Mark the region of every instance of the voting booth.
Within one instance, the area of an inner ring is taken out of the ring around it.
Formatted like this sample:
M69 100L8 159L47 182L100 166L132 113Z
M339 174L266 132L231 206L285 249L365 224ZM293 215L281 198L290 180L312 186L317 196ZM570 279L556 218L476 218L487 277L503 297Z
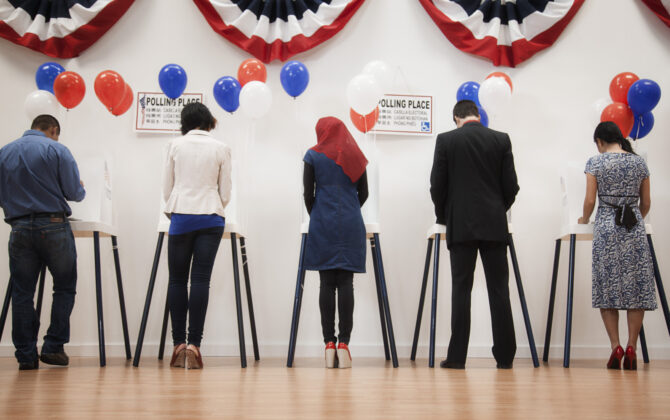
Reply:
M248 265L245 232L241 220L246 218L241 210L244 200L240 200L242 180L239 175L241 171L237 161L232 160L231 177L232 184L231 199L225 209L225 226L222 239L230 239L237 315L241 367L246 368L247 364L241 294L237 245L237 240L239 239L243 273L244 277L247 302L251 328L254 357L256 361L260 360ZM133 361L133 366L138 367L140 360L157 273L165 235L169 233L170 221L164 213L165 203L161 196L161 203L157 226L158 238L139 332L137 344ZM167 325L169 317L169 309L166 295L158 359L163 360L167 331Z
M79 203L69 202L72 212L70 223L74 238L93 238L95 277L100 366L106 366L103 308L102 283L100 249L100 237L107 237L111 239L115 268L120 310L121 314L126 358L130 359L131 355L124 296L118 247L117 230L115 226L113 214L112 176L111 159L104 157L85 156L77 159L80 176L85 185L86 197ZM38 286L36 308L38 319L41 313L46 273L46 267L42 267ZM9 282L0 319L0 338L4 327L11 297L11 286ZM86 281L87 275L80 272L78 276L80 281Z
M387 289L379 236L380 232L379 217L379 169L376 157L376 149L373 144L364 144L363 151L369 162L367 167L368 189L369 195L361 210L365 225L367 238L370 242L379 311L385 356L386 360L391 360L394 368L398 368L398 360ZM298 270L294 300L287 363L287 367L292 367L294 358L305 278L304 259L306 250L305 248L309 231L309 216L303 203L301 193L301 242L298 266ZM299 177L302 179L302 170Z
M583 215L583 206L586 188L586 181L583 162L569 161L561 167L559 175L561 188L562 222L558 236L555 240L555 248L549 305L544 346L543 361L548 362L558 272L560 263L561 245L562 241L569 241L569 256L566 322L564 349L563 366L567 368L570 363L570 356L575 268L575 250L577 241L593 241L593 223L585 224L578 224L578 219ZM645 220L645 228L652 258L656 283L668 330L670 335L670 312L662 282L652 239L653 229L648 216ZM648 364L649 360L645 336L644 326L640 332L640 339L644 362Z

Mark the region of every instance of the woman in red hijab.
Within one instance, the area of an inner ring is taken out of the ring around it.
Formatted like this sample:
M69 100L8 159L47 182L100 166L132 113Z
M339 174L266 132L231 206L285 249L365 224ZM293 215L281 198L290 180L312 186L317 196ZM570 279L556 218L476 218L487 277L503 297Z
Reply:
M351 357L348 346L353 323L354 298L353 293L353 273L365 273L366 251L366 232L360 208L368 197L366 166L368 162L343 122L333 117L323 117L316 124L317 145L308 150L304 158L304 199L307 210L310 214L310 221L306 247L305 266L306 270L317 270L320 274L320 289L319 302L325 346L326 367L351 368ZM335 336L336 291L339 316L339 337ZM335 345L339 338L339 346Z

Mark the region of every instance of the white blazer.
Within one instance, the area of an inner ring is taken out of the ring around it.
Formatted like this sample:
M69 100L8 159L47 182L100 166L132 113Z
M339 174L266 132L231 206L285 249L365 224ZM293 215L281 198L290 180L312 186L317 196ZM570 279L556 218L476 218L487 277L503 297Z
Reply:
M209 132L201 130L191 130L184 136L171 140L168 144L167 156L164 169L163 186L163 197L166 203L164 212L168 218L174 213L189 214L215 214L225 217L224 210L231 198L231 152L229 146L211 136Z

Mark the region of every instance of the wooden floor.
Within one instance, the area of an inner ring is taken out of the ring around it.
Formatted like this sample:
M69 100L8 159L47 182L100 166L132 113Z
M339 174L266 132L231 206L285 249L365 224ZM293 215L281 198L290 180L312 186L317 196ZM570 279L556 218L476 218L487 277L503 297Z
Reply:
M285 368L285 359L266 359L241 370L238 358L205 358L205 369L201 371L170 369L166 363L147 356L139 369L122 359L109 358L107 368L99 368L97 358L73 358L69 368L47 367L43 365L36 371L18 371L16 362L9 358L0 358L0 419L25 418L62 418L73 419L200 418L305 419L328 418L343 420L362 418L393 419L431 418L478 419L668 419L670 415L670 361L653 361L636 372L605 370L603 361L573 361L570 369L564 369L558 359L535 370L528 360L517 360L513 370L497 370L492 359L470 359L466 370L428 369L426 360L411 362L402 359L400 368L394 370L387 362L377 359L354 359L354 368L349 370L326 370L319 359L297 359L293 369Z

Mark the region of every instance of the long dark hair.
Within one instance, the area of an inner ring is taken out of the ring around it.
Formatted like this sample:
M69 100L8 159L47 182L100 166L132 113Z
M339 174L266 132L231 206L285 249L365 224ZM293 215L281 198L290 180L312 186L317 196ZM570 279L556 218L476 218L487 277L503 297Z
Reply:
M630 141L623 136L618 126L614 122L606 121L598 124L594 133L594 143L598 139L609 144L617 143L621 146L623 150L629 153L636 154L633 150Z

